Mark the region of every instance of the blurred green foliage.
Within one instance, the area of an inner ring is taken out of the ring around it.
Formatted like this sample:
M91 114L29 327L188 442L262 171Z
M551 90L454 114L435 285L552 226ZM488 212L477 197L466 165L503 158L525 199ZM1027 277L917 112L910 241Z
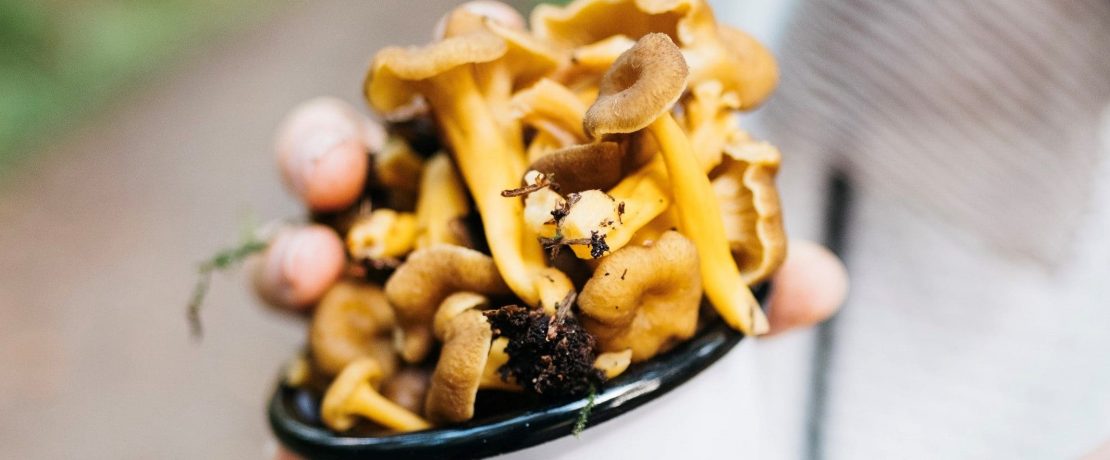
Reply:
M186 48L197 45L236 26L258 20L278 2L262 0L0 0L0 174L10 167L11 162L54 130L64 129L120 95L123 89L150 76Z

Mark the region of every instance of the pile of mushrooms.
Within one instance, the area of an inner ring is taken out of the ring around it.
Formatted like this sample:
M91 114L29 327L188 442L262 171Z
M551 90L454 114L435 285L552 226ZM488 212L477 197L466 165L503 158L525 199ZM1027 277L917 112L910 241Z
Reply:
M339 433L363 424L390 431L409 431L470 420L484 391L574 397L694 336L700 325L717 318L751 337L767 332L768 323L750 289L768 278L785 259L786 244L774 178L781 158L776 148L752 137L739 126L739 113L762 104L777 84L777 67L768 50L743 32L718 23L704 0L576 0L565 6L539 5L527 21L507 5L489 1L467 2L444 16L430 45L381 49L372 60L364 88L368 103L386 123L384 131L347 119L358 154L332 167L367 169L359 183L338 185L336 190L308 190L296 176L286 181L309 204L318 231L333 231L347 261L320 279L341 280L318 289L309 336L309 349L293 384L318 387L324 394L321 419Z

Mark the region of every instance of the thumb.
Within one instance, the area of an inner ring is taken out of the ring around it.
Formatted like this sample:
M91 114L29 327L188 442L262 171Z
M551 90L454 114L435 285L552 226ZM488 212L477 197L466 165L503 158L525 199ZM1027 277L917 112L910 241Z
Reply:
M824 247L810 241L792 241L786 260L773 278L769 315L770 329L769 335L815 325L827 319L837 312L844 301L848 292L848 275L845 267L838 257Z

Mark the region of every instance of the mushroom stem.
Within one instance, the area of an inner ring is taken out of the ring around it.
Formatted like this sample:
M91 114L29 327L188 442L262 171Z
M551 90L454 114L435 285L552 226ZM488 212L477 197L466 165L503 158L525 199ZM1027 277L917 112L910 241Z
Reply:
M548 267L544 267L536 272L536 284L537 294L539 301L538 305L548 314L553 314L557 306L568 294L575 290L572 281L562 272L556 268Z
M399 431L414 431L426 429L432 427L428 422L399 405L394 403L377 392L372 390L366 385L349 398L349 410L379 424L391 429Z
M770 326L757 301L742 277L731 255L729 244L724 232L724 223L711 184L699 165L688 139L670 113L664 113L647 127L657 142L672 185L680 230L695 244L699 258L699 265L707 295L717 311L729 326L751 336L766 333Z
M538 242L525 241L526 230L522 221L523 207L520 199L507 199L501 196L501 191L516 188L524 167L522 154L515 154L512 146L499 128L496 116L481 93L469 68L463 66L440 74L421 84L423 94L427 97L446 136L455 153L456 162L482 216L489 248L501 275L517 296L530 305L537 305L540 301L536 285L536 274L544 267L542 249Z
M397 337L402 358L408 363L418 363L426 357L432 346L435 316L445 299L457 292L466 291L488 295L499 295L508 294L510 290L503 280L494 261L484 254L474 250L452 245L439 245L414 251L385 283L385 295L394 309L400 327Z
M500 60L474 68L475 81L485 100L485 104L489 107L489 111L496 121L496 129L504 139L505 144L508 148L506 154L512 161L513 170L523 174L526 163L521 124L510 109L513 84L513 75L504 61Z
M664 211L671 203L667 169L661 157L656 155L649 163L628 176L608 192L618 203L624 203L624 211L620 218L621 224L606 236L606 241L612 251L616 251L630 242L637 231L647 225Z
M466 191L447 155L441 151L425 163L420 185L420 190L416 210L416 216L419 228L419 234L415 244L418 249L441 243L466 246L465 236L456 231L451 222L469 213L469 204L466 197Z
M512 112L514 116L527 124L531 125L557 139L564 147L582 142L587 139L582 129L582 118L587 108L572 91L560 84L548 79L542 79L531 87L516 93L512 99Z

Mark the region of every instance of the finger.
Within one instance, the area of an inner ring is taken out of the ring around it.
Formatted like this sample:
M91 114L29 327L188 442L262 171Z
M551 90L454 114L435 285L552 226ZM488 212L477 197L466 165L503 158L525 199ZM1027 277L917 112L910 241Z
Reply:
M322 225L311 225L304 227L291 227L282 230L271 240L271 244L252 267L255 290L262 299L274 306L296 310L302 310L316 303L341 275L346 263L344 245L335 231Z
M368 151L377 151L384 142L385 134L381 126L360 114L345 102L332 98L318 98L306 102L293 110L279 128L276 146L279 166L286 184L312 211L336 211L352 205L360 196L367 177Z
M439 20L433 30L433 37L440 40L450 33L452 35L466 32L461 30L448 30L457 28L458 24L450 24L455 13L462 11L483 18L487 18L505 27L516 30L525 30L526 26L524 17L514 8L500 1L484 0L473 0L459 6Z
M826 320L836 312L844 301L848 292L848 275L843 263L827 249L814 243L805 241L795 241L790 243L790 248L785 262L773 278L770 306L769 319L771 325L769 334L773 334L814 325Z
M1101 460L1110 459L1110 440L1107 440L1106 442L1091 452L1082 457L1082 460Z
M274 455L274 460L302 460L300 457L290 452L283 447L279 447L277 452L275 456Z

